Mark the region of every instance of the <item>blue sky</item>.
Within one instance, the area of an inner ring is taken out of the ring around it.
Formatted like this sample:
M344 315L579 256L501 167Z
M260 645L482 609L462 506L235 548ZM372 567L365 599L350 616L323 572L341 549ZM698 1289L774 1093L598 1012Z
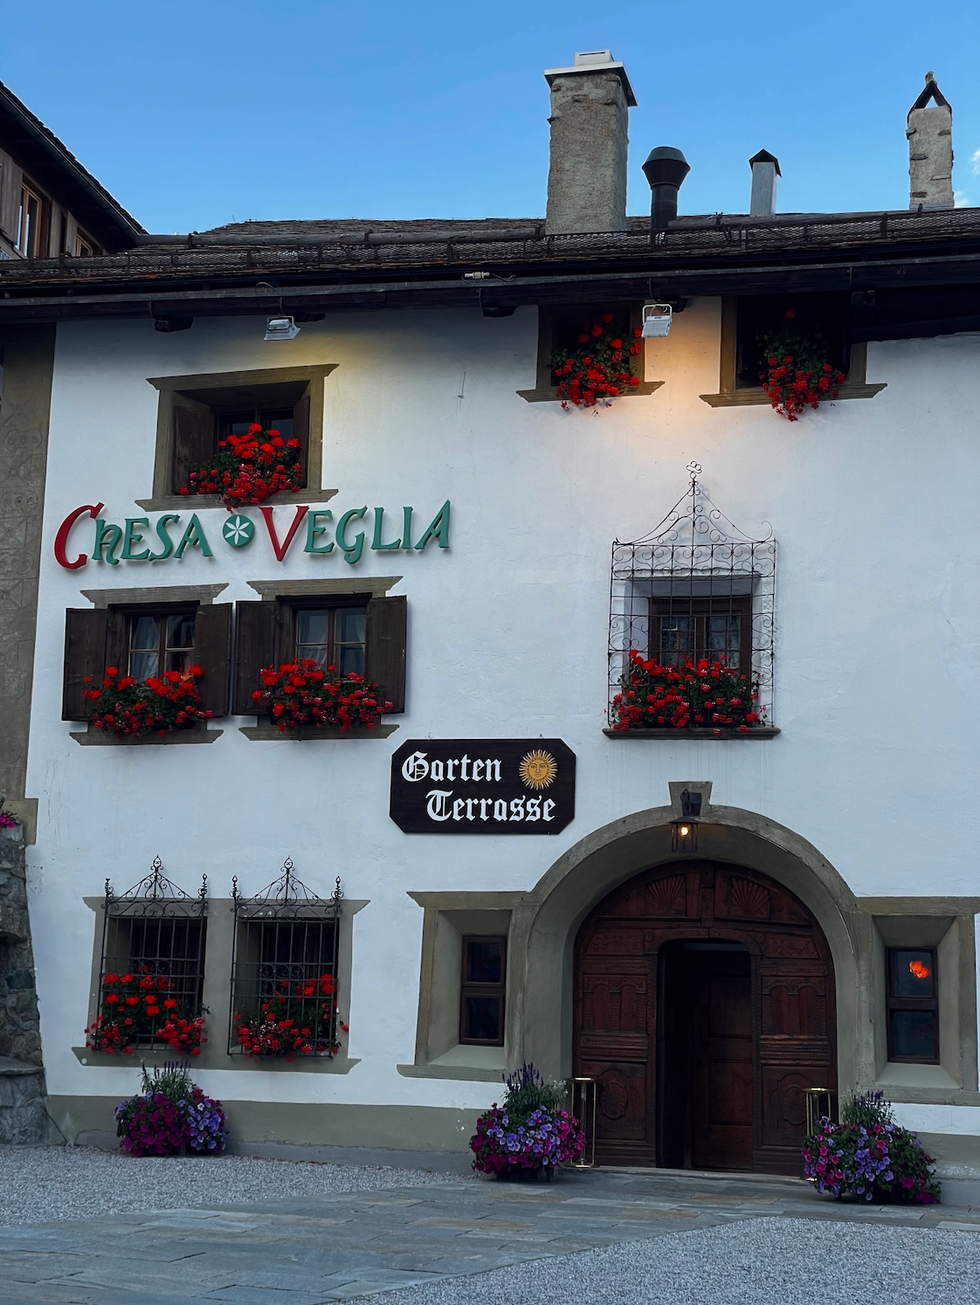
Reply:
M833 211L905 207L908 201L906 114L931 68L954 109L955 187L962 203L980 204L980 78L976 75L980 6L973 0L927 5L901 0L825 0L821 5L739 5L726 0L626 0L611 8L594 0L495 0L492 4L334 0L174 0L156 5L49 0L43 5L5 7L0 76L150 231L182 231L248 218L537 216L543 214L547 171L548 99L542 69L570 64L575 50L608 48L626 64L639 104L631 113L630 213L648 211L650 195L639 167L651 147L667 143L683 149L693 169L681 192L681 212L746 211L749 187L748 157L764 147L781 161L780 211Z

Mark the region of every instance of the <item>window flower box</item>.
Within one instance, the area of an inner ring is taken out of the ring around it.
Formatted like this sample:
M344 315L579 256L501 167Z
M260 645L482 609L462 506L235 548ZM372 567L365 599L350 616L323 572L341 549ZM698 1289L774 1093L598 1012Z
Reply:
M301 444L298 438L284 439L277 429L264 430L260 424L254 423L244 435L231 434L218 442L217 451L210 459L193 467L188 474L188 484L179 487L181 496L206 495L221 495L223 503L229 510L260 504L277 493L299 491L304 484L304 472L301 463Z
M191 666L185 676L176 670L165 671L162 677L150 676L143 682L130 675L120 676L118 668L110 665L106 670L101 686L83 690L84 698L93 704L89 720L93 728L121 738L140 737L194 728L198 722L213 718L213 711L203 709L195 680L204 675L201 666ZM86 683L91 683L91 677L85 677Z
M382 698L380 685L354 672L338 675L334 666L323 667L317 662L304 658L261 670L262 688L254 691L252 696L257 714L268 715L276 729L283 734L314 729L337 730L343 733L352 730L374 730L384 713L393 711L393 703Z
M628 668L621 681L621 691L614 696L610 711L610 724L613 733L662 729L685 731L708 731L715 736L726 734L746 734L765 725L764 710L758 705L759 681L757 676L728 667L724 661L687 658L679 666L665 666L634 649L629 652Z

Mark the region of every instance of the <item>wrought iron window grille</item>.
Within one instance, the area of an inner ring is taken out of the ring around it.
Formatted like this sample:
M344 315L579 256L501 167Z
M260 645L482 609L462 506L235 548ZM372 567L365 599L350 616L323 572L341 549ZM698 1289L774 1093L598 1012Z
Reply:
M231 981L231 1019L228 1042L229 1055L331 1057L337 1053L340 1027L337 1000L339 933L343 894L339 875L330 898L319 898L296 875L292 859L286 858L280 877L252 898L240 894L237 875L232 880L234 924Z
M621 689L632 649L667 666L681 666L688 660L722 660L730 667L759 678L759 704L771 725L773 705L774 623L776 566L776 542L770 525L762 539L748 536L714 505L700 480L702 466L695 461L687 465L691 485L656 528L639 539L612 543L611 562L607 713L611 722L612 701Z
M166 878L160 856L156 856L147 875L122 894L114 894L110 879L106 878L98 996L100 1016L118 1022L126 1045L149 1046L159 1043L159 1031L169 1018L192 1018L201 1013L206 941L207 875L202 875L202 883L196 894L186 892Z

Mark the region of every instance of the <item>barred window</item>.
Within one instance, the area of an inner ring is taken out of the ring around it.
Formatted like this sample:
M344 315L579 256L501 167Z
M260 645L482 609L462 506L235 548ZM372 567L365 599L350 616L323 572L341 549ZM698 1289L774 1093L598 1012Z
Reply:
M107 1052L131 1053L133 1048L167 1045L180 1052L194 1052L201 1044L204 1010L202 1004L206 938L207 885L205 875L198 893L192 896L166 879L160 858L156 857L147 876L123 894L115 895L107 879L103 915L102 943L96 1018L87 1032L91 1048Z
M254 897L241 896L236 877L233 881L234 933L231 991L233 1016L229 1033L229 1053L255 1057L332 1056L339 1050L340 1025L337 998L338 946L342 896L339 877L332 897L323 899L312 893L295 875L292 861L287 858L280 878Z
M633 658L648 659L660 667L678 669L701 662L720 664L758 686L760 714L772 710L776 544L771 534L756 540L744 534L712 503L700 481L701 466L690 463L690 487L655 530L633 541L615 541L612 550L608 655L610 716L617 695L622 692Z

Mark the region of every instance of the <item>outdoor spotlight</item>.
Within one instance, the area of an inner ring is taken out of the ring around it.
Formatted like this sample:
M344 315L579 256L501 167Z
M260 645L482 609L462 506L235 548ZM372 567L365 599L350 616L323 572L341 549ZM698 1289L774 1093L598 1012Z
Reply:
M697 850L697 823L691 819L671 822L672 852L692 853Z
M664 337L668 335L671 327L673 311L671 304L645 304L642 311L642 338L647 339Z
M297 326L292 316L278 316L268 318L264 337L265 341L292 340L297 336L301 328Z

